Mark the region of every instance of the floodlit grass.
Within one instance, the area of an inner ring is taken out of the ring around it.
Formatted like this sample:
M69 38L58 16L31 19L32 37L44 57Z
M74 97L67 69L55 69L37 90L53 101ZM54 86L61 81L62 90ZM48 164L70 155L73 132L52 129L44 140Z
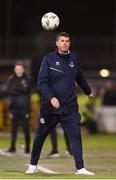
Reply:
M18 135L17 146L17 150L23 153L16 153L18 154L11 156L13 157L2 155L0 155L0 178L3 179L116 179L116 135L111 135L100 134L96 135L83 135L82 137L83 141L84 157L85 166L86 168L91 170L97 174L95 176L75 175L74 172L75 170L74 161L72 157L68 157L65 153L65 145L63 136L61 135L58 136L58 143L59 151L61 155L59 158L47 158L47 154L49 153L51 147L49 137L47 139L44 145L40 161L39 160L39 165L41 166L57 172L57 174L49 174L41 172L35 173L37 174L29 175L24 173L28 166L30 158L30 154L25 156L23 152L22 145L24 144L24 140L22 135ZM10 135L1 133L0 136L0 149L6 150L8 148L9 144L9 139ZM33 140L33 134L32 136L32 142Z

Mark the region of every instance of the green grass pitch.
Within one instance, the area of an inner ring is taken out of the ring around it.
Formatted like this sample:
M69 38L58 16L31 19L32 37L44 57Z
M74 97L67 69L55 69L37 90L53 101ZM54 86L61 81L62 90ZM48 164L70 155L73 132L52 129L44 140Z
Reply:
M47 168L56 172L58 173L54 174L51 174L40 172L31 175L27 174L24 173L28 166L29 161L30 159L30 155L25 156L23 152L22 145L23 143L24 145L24 140L22 135L18 135L17 144L17 150L21 153L17 153L17 154L10 157L5 155L0 154L0 179L116 179L116 135L114 134L109 135L105 134L100 134L96 135L82 135L83 145L83 150L85 166L87 169L92 170L96 174L95 176L77 175L74 174L75 170L74 161L72 157L68 157L65 153L65 148L64 137L61 135L58 136L58 146L61 156L57 158L47 158L47 154L49 153L51 146L49 136L46 140L43 148L41 157L39 163L40 166ZM0 150L5 150L7 149L9 145L10 136L11 135L7 134L0 133ZM33 141L33 134L32 136L32 143Z

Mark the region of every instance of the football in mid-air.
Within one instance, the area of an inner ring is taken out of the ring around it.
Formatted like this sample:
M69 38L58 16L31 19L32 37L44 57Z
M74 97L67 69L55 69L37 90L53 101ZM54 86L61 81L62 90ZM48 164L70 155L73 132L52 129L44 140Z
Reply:
M56 29L59 25L60 21L58 16L54 13L53 12L49 12L47 13L42 16L41 23L43 28L47 30L52 30Z

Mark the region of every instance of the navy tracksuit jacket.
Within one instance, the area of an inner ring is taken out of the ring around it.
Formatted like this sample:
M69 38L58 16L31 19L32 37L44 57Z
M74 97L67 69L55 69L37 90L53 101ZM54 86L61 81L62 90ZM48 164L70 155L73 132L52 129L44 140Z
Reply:
M81 70L78 56L76 54L72 53L65 55L60 54L56 51L51 53L44 57L41 67L39 76L38 85L38 89L39 89L43 96L41 106L41 112L42 114L47 112L48 113L60 114L64 113L65 114L77 111L77 97L76 93L75 80L86 94L88 95L92 92L91 91L83 75ZM60 108L57 109L52 107L50 100L52 97L56 97L59 100L60 104Z
M41 114L40 123L36 133L33 146L30 163L34 165L36 165L40 157L41 150L45 139L49 133L55 126L56 124L60 122L65 130L69 138L72 152L75 160L76 168L79 169L84 167L83 159L82 154L82 145L80 127L80 115L78 112L76 88L75 82L77 82L84 92L84 93L88 95L92 92L88 85L83 75L80 67L79 60L78 56L76 54L72 53L65 55L60 54L56 51L45 56L42 62L42 64L40 70L38 82L38 88L41 93L42 93L42 97L40 113ZM61 106L57 109L53 107L52 106L50 101L52 97L56 97L59 101L60 105Z

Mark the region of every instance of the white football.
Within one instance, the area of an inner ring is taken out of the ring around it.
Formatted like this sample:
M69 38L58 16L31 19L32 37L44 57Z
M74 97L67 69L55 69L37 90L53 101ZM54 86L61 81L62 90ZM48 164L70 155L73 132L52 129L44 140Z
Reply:
M47 30L52 30L56 29L59 25L60 21L58 16L54 13L53 12L49 12L47 13L42 16L41 23L43 28Z

